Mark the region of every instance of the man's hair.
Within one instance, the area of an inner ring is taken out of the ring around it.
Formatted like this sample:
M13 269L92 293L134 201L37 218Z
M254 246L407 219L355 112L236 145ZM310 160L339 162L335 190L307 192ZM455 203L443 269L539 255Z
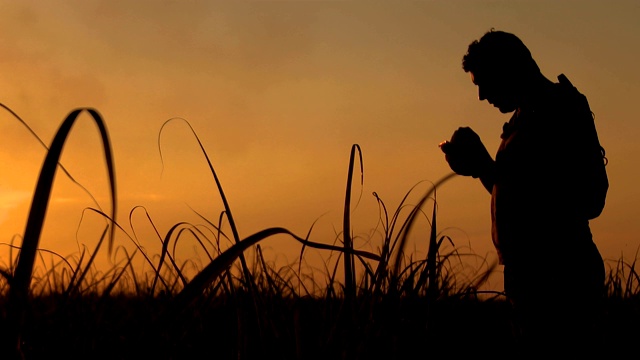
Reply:
M465 72L492 72L496 70L508 70L513 73L514 72L527 75L532 75L540 73L540 69L525 44L514 34L502 31L498 31L491 29L478 40L474 40L468 47L467 53L463 56L462 63L462 67Z

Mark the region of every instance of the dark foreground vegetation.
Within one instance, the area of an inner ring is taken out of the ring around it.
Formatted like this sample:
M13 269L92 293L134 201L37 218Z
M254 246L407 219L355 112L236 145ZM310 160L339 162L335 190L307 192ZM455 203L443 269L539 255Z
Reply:
M354 248L350 218L352 181L360 148L353 145L348 170L343 229L332 242L315 242L282 228L269 228L241 239L220 183L203 147L202 149L225 207L217 223L204 219L209 230L189 223L177 223L165 235L157 234L163 245L161 254L147 255L134 237L130 238L134 251L112 246L116 230L126 233L116 221L116 200L110 144L104 124L96 110L79 108L68 115L47 151L21 244L4 244L11 250L8 263L0 269L0 359L389 359L467 357L527 358L521 355L509 355L518 344L510 307L501 293L479 291L496 267L485 263L483 268L466 273L465 254L446 236L437 231L435 189L454 175L445 176L409 207L405 197L396 211L389 214L383 201L375 195L380 208L379 244L375 253ZM92 210L105 218L107 226L95 249L67 258L37 247L55 173L63 144L76 118L84 110L95 120L102 135L112 191L112 211L109 215L98 208ZM609 266L602 338L604 348L634 354L633 344L640 338L640 281L634 262L618 261ZM259 243L267 237L286 235L303 246L297 262L277 268L263 258ZM208 257L204 265L191 272L175 257L175 248L184 235L197 240ZM426 258L416 258L404 249L419 219L428 219ZM332 255L323 273L301 271L306 248L314 248ZM126 254L111 270L98 271L93 263L98 252ZM146 265L144 272L131 264L140 258ZM45 262L45 251L53 259Z
M67 296L60 294L33 297L29 302L22 340L22 351L26 359L72 358L83 359L377 359L436 358L447 354L456 358L465 355L503 355L518 343L512 329L510 307L500 296L488 299L479 299L470 294L450 294L431 301L425 296L399 298L389 294L359 296L350 304L342 297L328 295L320 298L287 295L272 288L261 288L254 291L238 287L231 292L206 295L183 310L175 312L171 311L172 297L165 295L119 295L101 296L94 294ZM640 337L640 301L636 295L623 297L610 295L606 303L607 312L603 324L603 343L614 352L623 349L634 351L633 346ZM7 314L3 311L1 323L6 324Z

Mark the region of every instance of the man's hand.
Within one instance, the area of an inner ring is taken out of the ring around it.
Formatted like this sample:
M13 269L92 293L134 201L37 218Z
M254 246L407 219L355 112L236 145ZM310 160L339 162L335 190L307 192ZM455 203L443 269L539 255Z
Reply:
M479 136L470 127L461 127L453 133L450 141L446 141L440 144L440 148L445 154L445 158L451 169L459 175L470 176L477 178L483 175L492 168L493 160L483 144Z

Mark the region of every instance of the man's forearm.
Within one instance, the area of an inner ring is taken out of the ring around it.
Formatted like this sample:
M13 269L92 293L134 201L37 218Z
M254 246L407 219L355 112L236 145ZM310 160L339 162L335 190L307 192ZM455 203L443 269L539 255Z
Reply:
M495 161L491 161L491 163L486 167L485 172L484 170L482 174L480 174L479 178L482 184L485 188L490 194L493 192L493 188L495 181Z

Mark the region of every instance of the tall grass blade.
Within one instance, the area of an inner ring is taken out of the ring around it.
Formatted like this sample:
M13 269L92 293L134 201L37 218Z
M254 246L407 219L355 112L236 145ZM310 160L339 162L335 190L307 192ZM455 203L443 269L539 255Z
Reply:
M441 242L437 242L437 224L436 217L437 201L434 200L432 212L431 227L429 241L429 245L427 255L427 260L426 265L428 276L427 299L427 306L431 305L437 296L438 294L438 275L437 254L438 254ZM435 194L435 187L434 192Z
M69 293L72 293L78 290L88 273L92 265L105 238L108 228L114 228L112 225L111 227L107 226L103 231L99 240L96 246L82 272L75 282L71 283L69 287ZM80 262L79 265L80 267Z
M397 282L404 252L404 248L407 242L408 236L418 214L422 211L421 209L425 202L428 200L438 187L457 175L458 174L452 172L438 180L432 187L419 201L411 211L406 224L402 231L402 234L399 240L398 248L396 252L395 260L393 264L393 269L391 279L393 282ZM391 287L395 289L395 286Z
M354 257L352 253L353 245L351 235L351 222L350 218L351 208L351 200L353 173L356 153L358 154L360 162L361 178L361 185L363 182L363 166L362 153L359 144L354 144L351 149L345 200L343 222L343 235L344 257L345 294L346 298L350 300L354 299L356 294L356 287Z
M189 122L181 118L174 118L166 121L161 127L160 132L170 122L176 120L183 120L190 129L196 140L206 160L210 170L213 176L225 210L234 239L236 243L240 243L240 236L227 199L222 187L221 183L209 157L199 137ZM251 274L248 267L243 253L240 253L240 259L244 275L247 281L253 284L251 278ZM160 143L158 145L160 152L161 150ZM157 142L160 142L160 137L159 137ZM161 162L162 160L162 154L161 156Z
M132 266L132 261L134 257L138 250L137 248L134 252L129 256L126 249L124 247L123 250L127 259L125 266L120 270L120 272L116 274L112 280L106 287L104 290L102 297L105 298L110 295L122 276L126 272L128 268Z

